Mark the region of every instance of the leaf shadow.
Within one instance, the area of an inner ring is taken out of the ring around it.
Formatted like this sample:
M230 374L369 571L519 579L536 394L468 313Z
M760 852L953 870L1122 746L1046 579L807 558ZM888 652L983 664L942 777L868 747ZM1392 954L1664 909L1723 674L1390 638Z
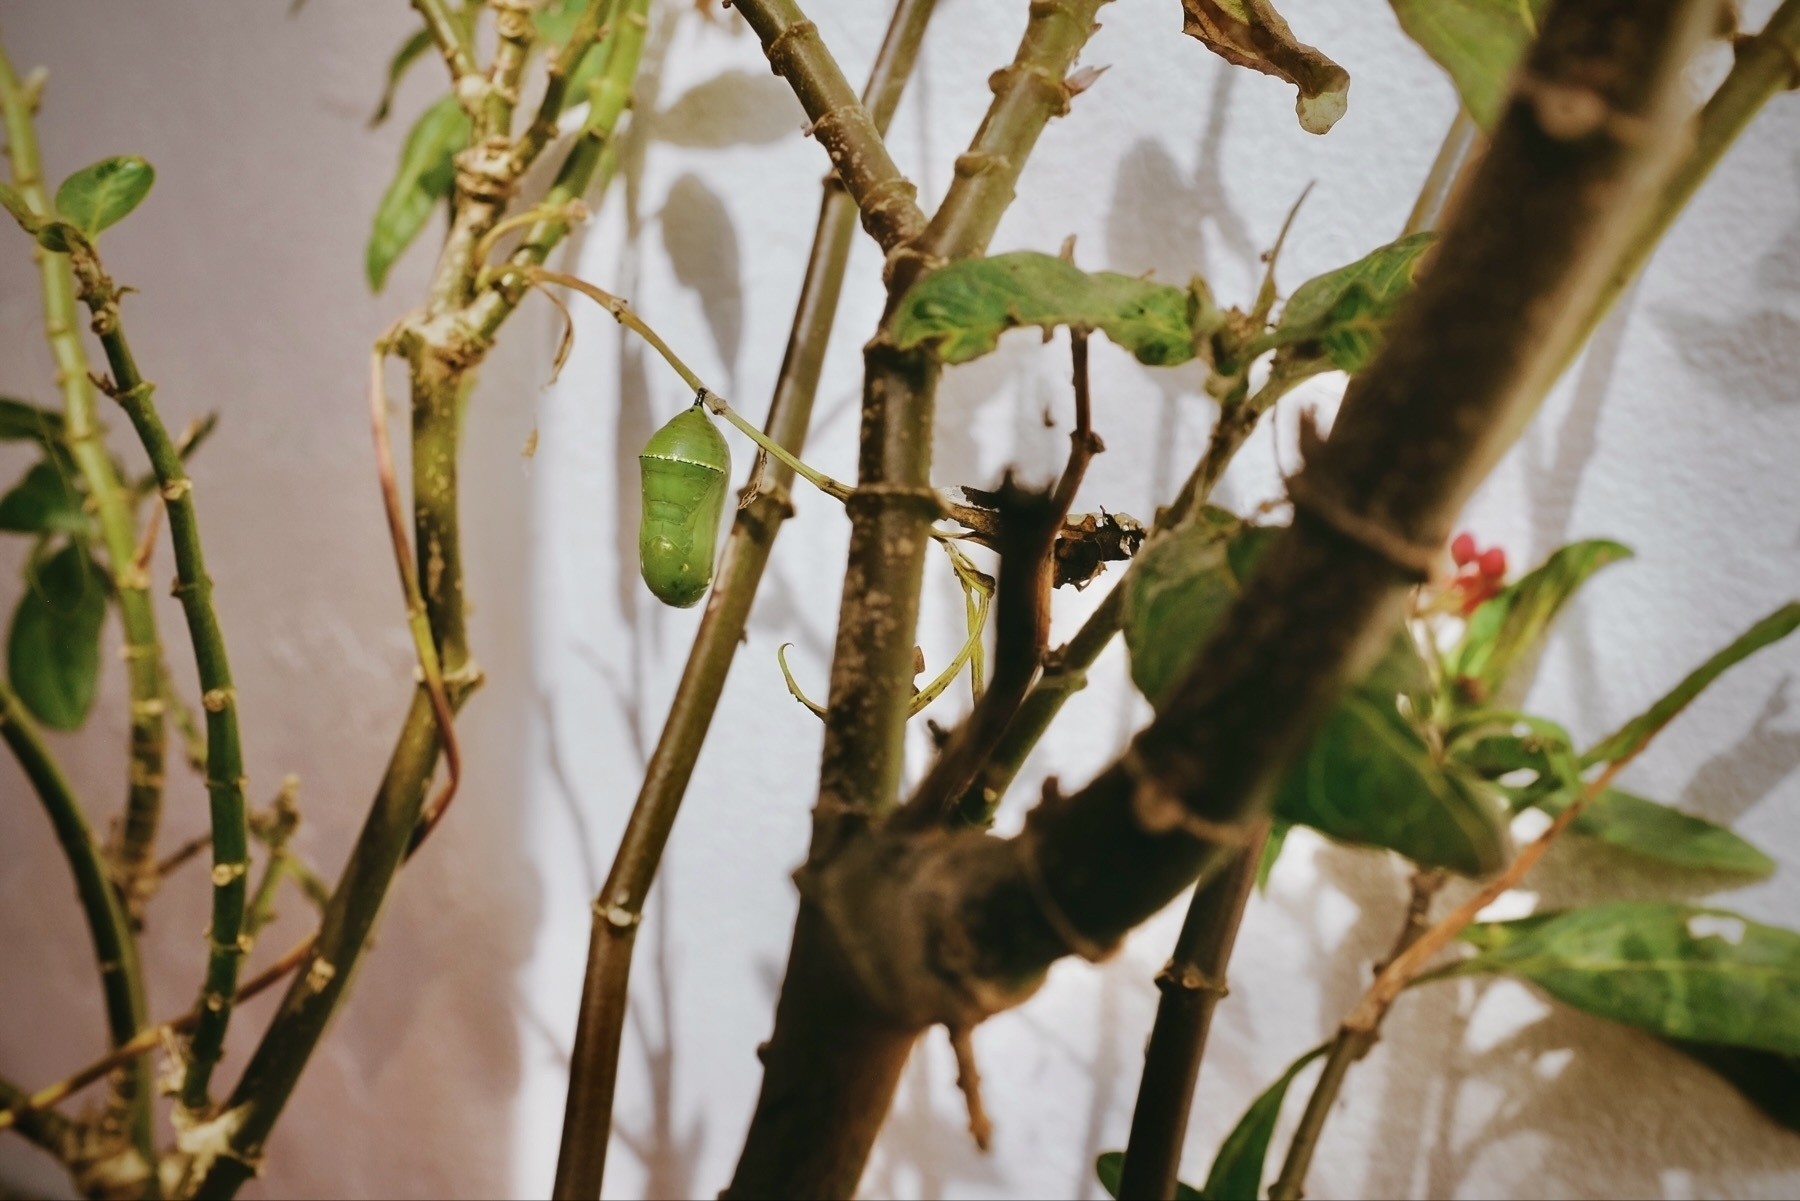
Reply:
M670 188L660 215L662 243L678 282L696 293L716 350L728 374L726 388L735 391L743 325L744 294L738 236L726 203L692 172L681 175Z
M731 69L693 87L649 119L651 135L657 141L684 148L721 149L742 145L763 146L788 137L801 137L807 120L789 85L766 70Z

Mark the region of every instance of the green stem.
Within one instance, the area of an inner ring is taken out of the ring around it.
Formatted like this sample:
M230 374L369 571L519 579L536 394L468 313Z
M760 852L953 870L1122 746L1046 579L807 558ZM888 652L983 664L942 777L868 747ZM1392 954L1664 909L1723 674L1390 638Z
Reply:
M128 788L118 863L127 899L147 896L156 883L154 848L164 782L165 734L160 666L162 654L146 574L135 564L137 533L128 498L101 438L85 353L78 332L74 283L67 259L34 245L47 337L63 398L67 444L95 507L120 606L130 706ZM4 116L13 184L34 213L46 216L53 212L43 178L31 102L4 50L0 46L0 111ZM134 1143L147 1164L155 1164L153 1112L154 1080L150 1065L141 1062L115 1084L118 1103L131 1109ZM117 960L129 977L128 987L107 991L108 1019L115 1046L137 1034L145 1019L135 947L127 937L129 953Z
M765 472L754 498L736 513L713 590L607 880L596 900L554 1195L560 1198L597 1196L604 1171L635 938L642 911L720 697L780 526L794 511L788 495L795 472L779 458ZM834 323L854 229L857 208L835 175L827 184L784 359L774 389L766 426L767 437L798 455L802 449ZM900 99L936 0L899 0L864 96L878 131L886 130Z
M248 858L244 771L235 693L223 634L212 600L212 582L206 570L191 479L152 401L154 387L141 377L121 324L116 292L91 249L79 248L70 256L80 284L80 298L93 315L92 328L101 341L113 376L108 390L128 416L150 460L166 508L177 573L176 594L183 608L194 649L207 730L206 787L209 795L213 841L213 899L207 970L200 994L201 1020L191 1041L181 1097L184 1106L199 1113L209 1105L209 1077L221 1054L245 949L241 939L246 900Z
M446 0L412 0L413 6L423 18L440 52L444 57L451 73L453 84L460 84L463 79L479 74L472 40L467 29L450 10Z
M811 122L811 134L826 151L837 174L858 206L865 230L889 253L913 240L925 228L925 218L916 201L917 188L900 172L885 146L882 130L872 113L859 101L815 27L793 0L740 0L734 5L758 35L773 71L787 79Z
M27 1139L66 1163L70 1163L77 1152L78 1126L53 1110L22 1110L13 1126ZM10 1081L0 1078L0 1112L26 1105L30 1095Z
M489 6L494 13L497 45L490 68L487 88L482 107L482 120L476 127L476 138L481 139L506 138L510 136L513 117L519 98L519 87L535 36L533 0L490 0Z
M1478 126L1465 107L1458 106L1457 114L1445 136L1403 229L1402 236L1437 228L1459 180L1483 140Z
M588 51L611 23L619 0L589 0L566 43L547 65L545 90L535 116L515 145L512 158L512 171L515 176L521 175L536 159L555 134L558 119L566 104L568 83Z
M395 873L411 852L430 783L443 748L430 694L421 686L414 697L370 812L324 913L310 964L290 987L227 1105L225 1146L214 1160L198 1165L197 1197L230 1197L258 1169L265 1142L343 996ZM472 208L458 190L458 221L439 260L426 313L403 324L393 342L412 366L414 431L413 484L418 573L451 707L459 710L479 681L467 644L458 530L456 459L461 408L473 368L528 286L518 270L485 281L473 253L499 213L464 218ZM611 37L607 68L591 87L588 125L562 165L544 207L554 209L582 196L598 168L635 76L647 23L648 0L623 0L624 10ZM508 263L519 268L540 264L567 231L566 221L549 220L536 225Z
M148 1023L137 950L126 912L110 881L105 859L86 821L81 805L22 702L5 682L0 679L0 737L8 744L42 803L70 865L98 963L113 1046L126 1044ZM152 1129L139 1127L138 1113L148 1113L150 1074L146 1069L134 1072L122 1095L133 1104L133 1152L142 1159L127 1175L140 1176L146 1189L154 1190L156 1156ZM7 1108L22 1098L7 1099ZM146 1105L135 1104L140 1096Z

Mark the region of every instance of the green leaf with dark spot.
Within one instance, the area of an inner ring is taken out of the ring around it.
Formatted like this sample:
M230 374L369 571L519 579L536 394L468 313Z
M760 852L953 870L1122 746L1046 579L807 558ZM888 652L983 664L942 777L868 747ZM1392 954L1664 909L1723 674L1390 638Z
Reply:
M1669 722L1725 671L1756 652L1786 637L1800 626L1800 602L1791 602L1763 619L1691 673L1672 690L1643 713L1584 754L1582 760L1583 766L1632 758Z
M1117 1198L1124 1165L1124 1153L1119 1151L1104 1152L1097 1157L1095 1165L1096 1176L1110 1197ZM1204 1201L1202 1194L1191 1186L1178 1181L1175 1190L1176 1201Z
M0 530L45 535L60 532L85 538L91 531L91 521L83 509L83 496L69 477L53 461L41 460L30 468L24 477L0 499Z
M1613 902L1510 922L1470 926L1462 936L1482 952L1446 971L1447 975L1509 974L1528 980L1565 1003L1607 1019L1644 1028L1666 1037L1753 1048L1788 1055L1800 1054L1800 933L1755 922L1730 912L1667 902Z
M944 364L962 363L994 350L1003 331L1035 325L1047 331L1065 325L1100 330L1148 366L1176 365L1194 358L1196 304L1187 290L1111 272L1085 273L1061 258L1034 252L1020 252L952 263L932 273L907 293L896 317L892 336L901 350L930 343Z
M1673 1039L1668 1039L1670 1044L1720 1075L1766 1115L1788 1130L1800 1133L1800 1057L1738 1047Z
M1304 824L1338 840L1390 848L1424 866L1444 867L1468 875L1481 875L1501 867L1510 850L1505 811L1485 784L1471 774L1434 759L1425 741L1396 709L1394 694L1375 694L1359 689L1348 695L1319 730L1300 765L1286 776L1275 797L1274 812L1283 819Z
M1435 239L1435 234L1423 231L1378 248L1358 261L1303 283L1289 298L1274 329L1251 344L1251 355L1285 347L1288 358L1324 357L1338 370L1354 373L1366 367L1380 348L1383 328L1411 292L1421 257Z
M136 156L115 156L90 165L69 176L58 188L55 199L56 211L90 239L126 216L138 206L150 191L155 179L154 168L143 158Z
M470 129L469 119L454 95L447 95L425 111L415 123L406 140L397 171L378 207L365 255L366 275L373 291L380 291L394 262L420 233L438 202L449 194L454 182L454 155L468 144Z
M369 124L376 127L384 122L390 114L394 97L407 71L416 60L433 46L433 39L429 29L420 28L395 53L389 63L384 88Z
M1466 109L1483 128L1491 131L1499 121L1514 71L1533 39L1549 0L1389 0L1403 30L1450 75Z
M1297 86L1296 113L1302 128L1313 134L1326 134L1346 110L1350 78L1346 71L1312 46L1301 43L1268 0L1183 0L1185 31L1229 62L1267 74Z
M34 440L40 442L60 441L65 426L62 413L21 400L0 396L0 442Z
M1283 1074L1253 1102L1223 1143L1214 1161L1201 1194L1209 1201L1255 1201L1259 1197L1268 1148L1287 1092L1293 1081L1304 1068L1327 1051L1329 1044L1324 1044L1309 1051L1291 1064Z
M1482 604L1469 619L1462 639L1446 658L1446 672L1463 698L1481 703L1500 689L1511 671L1536 647L1565 603L1599 568L1632 556L1631 549L1610 540L1590 540L1565 545L1530 572Z
M26 587L13 617L8 639L8 675L14 689L31 713L44 725L59 730L75 730L85 718L93 700L99 668L99 637L106 610L106 585L98 569L79 545L72 543L27 570Z

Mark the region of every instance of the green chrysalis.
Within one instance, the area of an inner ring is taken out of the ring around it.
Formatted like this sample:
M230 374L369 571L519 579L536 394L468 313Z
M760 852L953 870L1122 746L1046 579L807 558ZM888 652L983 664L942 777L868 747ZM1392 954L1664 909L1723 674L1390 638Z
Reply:
M715 547L729 481L730 459L727 444L701 405L696 402L652 435L640 455L641 477L640 572L648 588L663 603L682 609L696 604L706 592L712 578Z

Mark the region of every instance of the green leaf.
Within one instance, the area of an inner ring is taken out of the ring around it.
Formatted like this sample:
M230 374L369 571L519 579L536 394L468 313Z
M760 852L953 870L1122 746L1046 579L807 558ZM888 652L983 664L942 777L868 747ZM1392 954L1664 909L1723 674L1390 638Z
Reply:
M1583 755L1582 766L1625 760L1634 756L1669 722L1725 671L1756 652L1784 638L1800 625L1800 602L1791 602L1763 619L1685 678L1672 690L1643 713Z
M67 221L52 220L41 222L35 229L35 239L42 247L55 253L69 253L77 246L88 244L88 240L79 228Z
M1536 34L1539 18L1550 0L1434 0L1389 0L1403 30L1449 73L1464 105L1483 129L1491 131L1499 120L1513 73Z
M421 27L393 55L388 66L385 85L377 106L369 122L370 126L377 126L384 122L390 114L393 99L409 67L434 44L430 30Z
M1275 816L1309 826L1335 839L1390 848L1426 866L1444 866L1470 875L1497 869L1509 850L1505 814L1487 786L1466 770L1439 763L1396 706L1399 695L1420 695L1429 685L1428 673L1408 634L1398 628L1385 656L1329 717L1305 756L1276 793ZM1222 614L1235 601L1258 560L1281 534L1279 529L1241 526L1235 529L1197 521L1144 549L1126 578L1122 620L1132 679L1153 706L1160 708L1182 680Z
M365 256L366 275L373 291L380 292L391 267L421 231L439 200L449 194L454 182L453 156L467 145L470 134L469 119L454 95L445 96L424 112L415 123L404 146L397 171L378 207Z
M1608 789L1587 805L1571 825L1570 831L1648 859L1684 868L1731 873L1756 878L1769 876L1777 865L1765 853L1727 828L1648 799L1617 789ZM1541 806L1554 813L1562 807Z
M1250 355L1287 346L1294 357L1324 357L1337 369L1353 373L1366 367L1380 348L1382 329L1412 290L1420 259L1436 237L1432 232L1420 232L1381 247L1356 262L1310 280L1300 286L1288 300L1274 329L1251 345Z
M24 477L0 499L0 530L43 535L60 532L82 537L89 536L91 523L83 508L83 495L53 461L41 460L30 468Z
M1499 690L1514 667L1542 639L1565 602L1600 568L1633 555L1629 548L1606 539L1571 543L1554 552L1544 563L1482 604L1468 620L1462 640L1447 658L1446 672L1464 699L1482 702Z
M1119 1151L1104 1152L1097 1157L1095 1165L1096 1176L1110 1197L1117 1198L1124 1164L1124 1153ZM1203 1201L1203 1195L1191 1186L1178 1181L1175 1190L1176 1201Z
M1315 134L1325 134L1345 112L1350 78L1342 68L1313 47L1299 42L1283 19L1266 0L1183 0L1185 31L1231 63L1265 73L1297 86L1296 112L1302 129Z
M61 730L74 730L84 720L94 697L99 667L99 636L106 609L106 587L99 569L78 544L71 542L58 552L27 570L26 589L14 614L8 638L8 674L14 689L33 715L46 726Z
M552 0L533 14L536 35L539 41L550 46L560 47L566 44L587 5L587 0Z
M43 443L61 440L64 428L64 419L61 413L21 400L0 396L0 442L34 440Z
M1020 252L952 263L930 274L904 296L895 322L893 339L902 350L930 343L945 364L962 363L993 351L1002 332L1016 327L1039 326L1048 331L1062 324L1098 330L1149 366L1177 365L1194 357L1196 304L1188 291L1113 272L1085 273L1061 258L1034 252Z
M1744 1048L1669 1038L1670 1044L1720 1075L1758 1108L1786 1129L1800 1134L1800 1057Z
M138 156L116 156L95 163L74 173L59 186L55 200L56 211L90 239L125 217L141 203L154 184L155 172L150 163Z
M1397 711L1394 697L1358 689L1347 696L1316 736L1299 766L1288 774L1275 796L1274 813L1283 819L1305 825L1338 840L1390 848L1425 866L1440 866L1468 875L1481 875L1501 867L1510 851L1505 812L1488 788L1473 775L1435 760L1423 738Z
M1233 569L1224 532L1203 522L1193 522L1141 550L1124 581L1123 629L1133 681L1152 706L1159 709L1182 678L1217 621L1238 596L1241 583Z
M1328 1050L1329 1044L1323 1044L1302 1055L1266 1090L1251 1105L1223 1143L1214 1161L1202 1193L1209 1201L1255 1201L1259 1196L1268 1147L1287 1091L1295 1078L1305 1067Z
M1614 902L1508 922L1470 926L1462 936L1482 950L1478 955L1452 967L1445 975L1510 974L1529 980L1563 1002L1609 1020L1639 1026L1666 1037L1755 1048L1790 1055L1800 1054L1800 933L1761 924L1728 912L1668 902Z

